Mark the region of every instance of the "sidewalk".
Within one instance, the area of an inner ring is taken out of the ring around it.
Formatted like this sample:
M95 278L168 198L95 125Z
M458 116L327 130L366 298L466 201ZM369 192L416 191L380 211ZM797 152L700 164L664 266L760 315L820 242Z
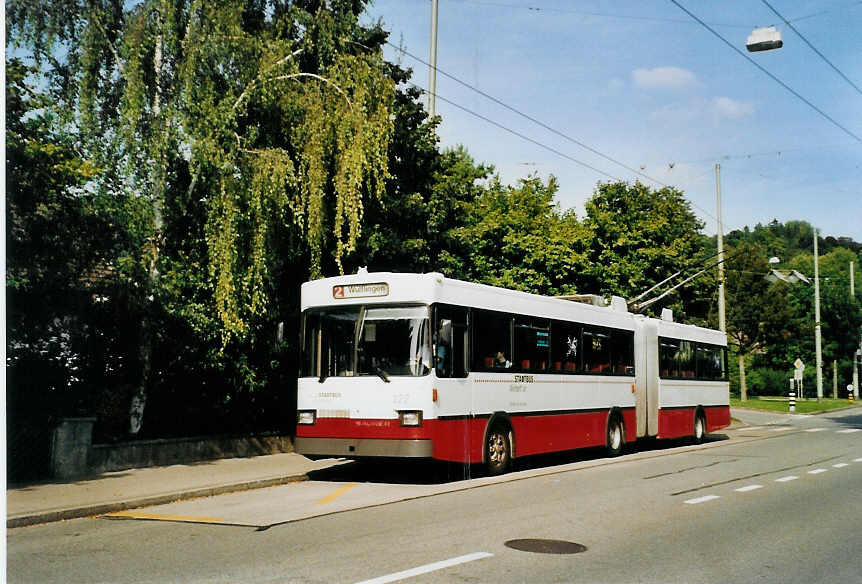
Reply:
M307 472L329 467L340 462L335 459L312 461L299 454L285 453L247 458L222 459L179 465L133 469L107 473L66 483L44 483L8 488L6 492L7 528L12 528L102 514L116 511L232 492L278 485L307 479Z
M330 467L341 462L335 459L312 461L294 452L245 458L232 458L169 466L132 469L107 473L66 483L51 482L8 488L6 492L7 528L12 528L103 514L123 510L276 485L305 480L308 472ZM765 413L734 408L731 413L744 424L763 424L767 418L771 420L786 417L787 414ZM740 423L734 423L731 427L739 427Z

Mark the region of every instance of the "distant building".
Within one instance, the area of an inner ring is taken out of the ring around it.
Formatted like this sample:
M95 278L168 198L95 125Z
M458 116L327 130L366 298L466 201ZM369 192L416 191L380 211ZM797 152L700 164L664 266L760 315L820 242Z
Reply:
M766 274L765 279L770 282L783 281L790 284L795 284L801 282L806 284L810 284L810 280L803 274L795 270L780 270L772 269Z

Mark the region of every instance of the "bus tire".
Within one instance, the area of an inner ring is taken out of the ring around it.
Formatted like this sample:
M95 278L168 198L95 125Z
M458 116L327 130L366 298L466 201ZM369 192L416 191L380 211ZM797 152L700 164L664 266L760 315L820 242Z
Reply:
M696 444L702 444L706 434L706 423L703 411L702 410L698 410L695 415L694 425L693 442Z
M510 469L512 461L512 432L508 425L500 422L495 422L489 430L485 442L485 464L488 475L495 476L503 474Z
M607 426L606 439L606 449L608 456L613 457L619 456L622 451L624 443L624 425L622 419L618 413L615 412L610 415Z

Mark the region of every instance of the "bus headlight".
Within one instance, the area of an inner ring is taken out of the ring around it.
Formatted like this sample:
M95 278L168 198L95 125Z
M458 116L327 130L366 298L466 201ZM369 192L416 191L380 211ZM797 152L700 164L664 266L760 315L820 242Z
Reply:
M422 411L399 411L399 420L401 426L421 426L422 422Z
M299 410L297 413L297 424L306 425L311 425L315 423L316 411L314 410Z

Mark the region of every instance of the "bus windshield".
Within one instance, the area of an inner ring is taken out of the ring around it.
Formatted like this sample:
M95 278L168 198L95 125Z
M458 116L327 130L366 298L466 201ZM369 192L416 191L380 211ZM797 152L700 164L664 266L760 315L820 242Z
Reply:
M321 381L330 376L344 376L377 375L387 382L390 376L423 376L429 373L431 368L431 344L429 306L397 306L364 305L345 308L311 309L304 314L303 335L303 376L318 376Z

